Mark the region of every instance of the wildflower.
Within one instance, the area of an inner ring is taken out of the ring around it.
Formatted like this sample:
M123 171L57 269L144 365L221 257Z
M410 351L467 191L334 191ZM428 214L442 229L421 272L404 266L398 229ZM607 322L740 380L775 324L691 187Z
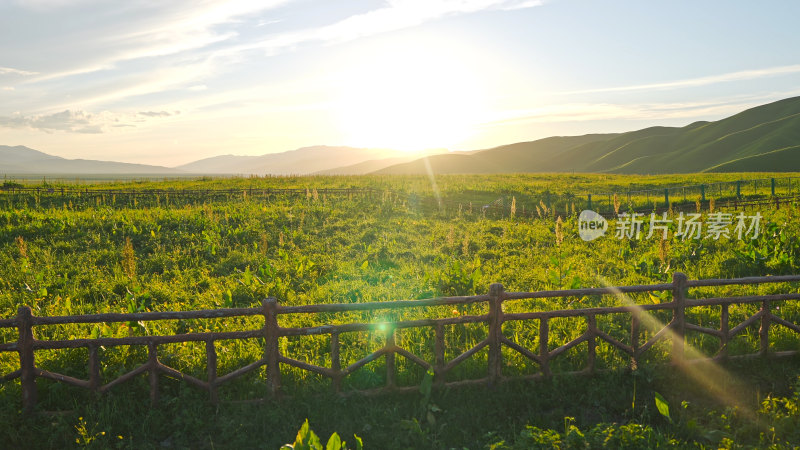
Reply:
M555 231L556 239L556 243L560 246L563 241L564 237L563 228L563 222L560 215L558 218L556 222Z

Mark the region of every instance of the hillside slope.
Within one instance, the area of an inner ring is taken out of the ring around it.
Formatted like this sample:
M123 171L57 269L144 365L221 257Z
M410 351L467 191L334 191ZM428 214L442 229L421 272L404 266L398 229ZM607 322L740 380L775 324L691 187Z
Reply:
M414 174L427 173L429 169L434 173L440 174L455 173L494 173L517 172L551 172L549 160L559 154L584 144L610 139L617 135L611 134L606 135L591 135L567 137L550 137L535 141L511 144L476 152L457 152L431 156L406 163L393 166L374 172L378 174Z
M614 135L592 135L573 137L557 137L499 147L474 153L468 156L444 155L438 158L428 158L434 173L477 173L500 172L508 173L557 172L596 172L644 174L683 173L718 171L800 171L800 97L794 97L749 109L730 117L714 122L696 122L684 127L655 127ZM377 173L426 173L425 161L420 160L383 169Z

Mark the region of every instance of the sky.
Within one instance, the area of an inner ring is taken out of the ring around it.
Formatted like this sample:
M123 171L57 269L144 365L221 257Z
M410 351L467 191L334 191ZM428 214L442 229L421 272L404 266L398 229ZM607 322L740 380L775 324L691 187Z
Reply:
M57 156L174 166L220 154L259 155L315 145L341 145L416 150L439 148L473 150L550 136L629 131L655 125L684 126L698 120L718 120L753 106L800 95L800 33L795 33L800 3L794 0L755 1L525 0L350 0L346 1L252 0L0 0L0 145L23 145Z

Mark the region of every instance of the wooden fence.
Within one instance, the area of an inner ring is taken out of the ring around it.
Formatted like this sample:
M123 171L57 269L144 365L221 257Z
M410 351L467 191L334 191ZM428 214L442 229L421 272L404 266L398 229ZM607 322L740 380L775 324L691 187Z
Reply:
M673 363L681 365L688 360L684 351L686 331L708 334L719 339L718 351L711 359L727 359L728 342L752 325L759 325L759 352L744 356L765 355L782 356L795 355L797 351L775 351L770 349L770 330L774 324L786 327L794 333L800 333L800 326L773 314L773 303L800 299L800 293L693 299L687 296L688 288L800 281L800 275L698 280L688 280L684 274L675 272L672 283L647 285L530 292L506 292L501 284L492 284L488 294L420 300L341 304L321 304L298 306L282 306L273 298L265 299L261 308L238 308L177 312L112 313L70 316L35 317L28 306L21 306L16 317L0 320L0 328L17 328L17 341L0 344L0 352L18 352L20 369L1 377L0 382L20 378L24 411L31 411L37 403L36 378L44 378L99 392L104 392L141 374L148 373L151 401L157 403L159 375L174 378L208 391L212 402L218 402L218 389L222 385L262 366L266 366L267 385L274 395L281 385L281 365L291 366L332 379L334 389L339 391L344 378L376 359L385 358L386 385L371 391L400 390L416 390L416 386L397 386L395 359L399 355L427 370L432 368L437 385L455 385L471 383L495 384L510 378L503 375L503 347L510 348L537 364L540 370L535 376L551 376L551 360L585 342L588 347L585 372L594 372L598 341L605 341L629 359L631 367L660 340L671 340L670 356ZM243 316L263 316L263 327L237 331L190 333L173 335L57 340L37 340L32 327L70 324L191 319L215 319ZM300 328L286 328L278 326L278 316L359 311L390 310L466 304L488 304L488 314L414 320L385 323L353 323ZM503 312L504 303L527 299L613 295L671 290L672 298L668 303L513 313ZM181 372L162 363L159 358L159 345L184 342L204 342L206 351L207 378L203 380ZM281 353L278 343L280 336L330 335L331 367L316 366ZM146 346L148 354L146 362L113 380L101 380L98 348L102 346ZM218 374L217 341L249 339L264 338L263 358L222 376ZM84 380L44 370L36 366L36 351L88 348L88 379ZM382 348L345 367L341 365L339 336L343 333L365 331L385 333L386 341ZM468 350L450 360L445 360L444 327L449 324L486 323L487 337ZM396 329L432 327L434 331L433 361L428 361L397 345L395 338ZM487 373L483 378L447 382L446 377L454 368L488 346ZM504 335L503 324L512 321L538 321L538 349L525 348ZM558 318L583 319L583 324L576 323L574 328L583 330L581 336L550 350L549 321ZM597 317L612 314L630 314L630 343L626 344L608 334L598 326ZM686 321L686 309L702 306L717 306L721 308L719 328L707 328ZM671 321L657 329L645 343L640 342L643 317L656 311L671 311ZM736 325L729 324L729 305L759 303L759 311Z
M289 197L310 197L315 191L317 196L358 196L374 198L387 194L399 199L406 199L428 211L460 211L469 205L469 209L496 217L506 217L510 215L511 199L501 197L492 202L452 200L404 192L363 187L339 188L256 188L252 187L205 189L190 188L184 189L145 189L134 188L114 189L79 187L52 187L0 186L0 193L9 198L67 200L78 198L86 200L121 201L136 202L157 199L169 203L171 199L178 201L204 201L242 199L267 199ZM671 210L675 212L695 212L699 203L700 210L712 210L712 199L686 197L685 187L654 190L630 191L618 198L623 205L620 211L648 214L652 212L659 214ZM518 203L514 215L521 218L558 217L568 217L576 214L582 209L592 209L607 218L617 218L614 206L614 193L589 194L587 199L577 196L542 193L540 201L547 206L548 213L537 212L537 203L531 198L532 204ZM740 209L760 207L777 208L791 206L800 202L800 194L794 191L787 191L785 195L777 195L773 187L771 196L750 196L738 194L714 199L714 209ZM678 196L665 195L665 202L658 201L641 203L631 202L631 195L642 195L649 192L662 192L684 188L683 200ZM714 186L725 184L740 185L742 181L709 185ZM791 182L794 177L780 178ZM800 186L800 182L795 182L794 186ZM754 182L763 180L747 180Z
M310 195L315 189L319 195L346 195L379 193L383 191L370 188L258 188L250 187L217 189L165 189L133 188L117 189L69 187L35 187L13 186L4 188L0 187L0 191L9 194L24 194L36 196L46 195L95 197L102 196L138 197L155 196L194 197L214 198L218 197L227 198L232 196L263 197L278 195L288 196L293 195Z

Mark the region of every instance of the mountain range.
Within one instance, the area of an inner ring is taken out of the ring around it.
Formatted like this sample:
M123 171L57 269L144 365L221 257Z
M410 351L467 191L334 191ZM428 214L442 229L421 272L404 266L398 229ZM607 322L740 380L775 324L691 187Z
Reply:
M794 97L749 109L730 117L715 122L696 122L684 127L652 127L626 133L589 135L574 137L553 137L498 147L466 155L452 154L434 156L428 158L385 168L376 172L383 174L421 174L430 170L434 173L496 173L577 172L643 174L764 171L782 172L800 170L800 97Z
M99 174L120 175L128 174L157 175L166 175L178 173L173 169L160 166L80 159L68 159L51 155L23 146L0 146L0 174L6 175L29 174L63 174L78 175L82 174L91 175Z
M284 152L267 154L259 156L245 156L227 155L211 157L176 167L175 169L188 173L281 175L308 174L361 174L381 169L390 165L410 161L423 156L445 152L447 150L433 150L412 155L402 151L386 149L359 148L340 146L312 146Z
M683 127L652 127L624 133L559 136L467 152L451 152L435 150L414 154L388 149L375 149L335 146L316 146L258 156L221 155L170 168L160 166L103 161L61 158L22 146L0 146L0 174L14 175L35 174L84 174L181 176L199 174L222 175L296 175L317 174L326 175L391 174L504 173L577 172L640 174L764 171L782 172L800 170L800 97L793 97L746 110L730 117L712 122L696 122Z

